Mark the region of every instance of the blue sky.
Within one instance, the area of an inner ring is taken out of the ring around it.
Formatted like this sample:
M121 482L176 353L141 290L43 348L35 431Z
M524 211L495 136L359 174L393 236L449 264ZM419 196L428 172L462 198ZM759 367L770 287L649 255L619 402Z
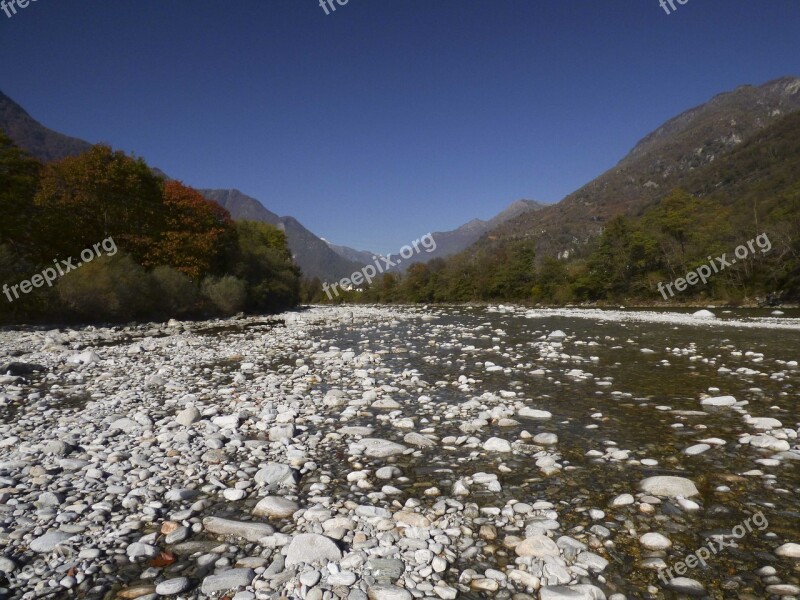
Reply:
M193 187L235 187L261 200L273 212L296 217L315 233L337 243L389 253L429 231L451 229L475 217L489 218L520 197L555 202L615 164L639 139L679 112L744 83L759 84L784 75L800 75L800 3L795 0L692 0L668 16L655 0L353 0L327 16L315 0L285 0L92 2L37 0L10 19L0 12L0 88L51 129L132 152Z

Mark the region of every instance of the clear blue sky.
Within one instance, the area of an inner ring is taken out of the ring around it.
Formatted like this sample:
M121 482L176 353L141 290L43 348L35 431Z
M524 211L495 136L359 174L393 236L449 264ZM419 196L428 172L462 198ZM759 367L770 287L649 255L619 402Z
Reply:
M451 229L475 217L488 218L519 197L554 202L614 165L643 136L679 112L744 83L759 84L783 75L800 75L800 1L692 0L669 16L652 0L351 0L327 17L315 0L168 0L105 1L37 0L10 19L0 12L0 88L51 129L132 152L193 187L235 187L261 200L273 212L296 217L318 235L351 246L390 253L430 230Z

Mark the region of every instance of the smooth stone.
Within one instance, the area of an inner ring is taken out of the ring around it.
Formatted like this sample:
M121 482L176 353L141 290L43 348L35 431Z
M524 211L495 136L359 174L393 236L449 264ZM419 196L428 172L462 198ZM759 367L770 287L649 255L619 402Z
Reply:
M558 442L558 436L553 433L544 432L538 434L533 437L533 443L538 445L547 446L556 445Z
M355 574L351 572L347 571L343 571L338 573L329 575L327 579L328 584L334 586L352 586L356 582L357 578Z
M386 584L377 584L370 587L367 592L369 600L412 600L412 595L408 590L394 585Z
M643 492L657 496L674 498L678 496L689 497L700 495L694 482L686 478L671 476L654 476L641 481L639 485Z
M39 553L46 553L51 552L69 540L73 534L60 531L51 531L37 538L30 543L29 548L33 551Z
M794 543L786 543L779 547L775 551L775 555L788 558L800 558L800 544Z
M396 559L372 557L367 562L366 569L373 578L379 581L385 579L393 582L398 580L406 570L403 561Z
M255 578L256 574L253 569L245 568L240 569L232 569L218 574L205 577L202 583L201 590L203 594L209 595L218 592L227 591L249 586Z
M705 452L711 448L711 446L704 443L693 445L685 449L684 453L690 456L693 456L701 454Z
M0 573L3 573L7 575L15 571L17 567L16 563L12 560L6 557L0 557Z
M130 559L145 558L154 558L158 553L158 548L149 544L134 542L136 543L129 544L126 549L126 553Z
M190 586L190 580L185 577L180 577L178 578L170 579L157 584L155 592L159 595L165 596L174 595L186 591Z
M437 445L434 441L427 437L423 435L414 432L410 432L404 436L403 441L408 444L419 447L431 447Z
M630 505L634 504L635 500L631 494L623 494L618 496L613 499L610 505L613 507L618 507Z
M520 417L528 418L536 420L546 420L552 418L552 413L547 411L534 409L526 407L524 407L517 411L517 415Z
M653 532L642 535L639 539L640 543L646 548L650 550L664 550L672 546L672 542L665 536L659 533Z
M308 587L312 587L316 585L321 579L321 573L317 570L313 570L302 573L299 578L299 579L302 584Z
M767 586L766 591L770 594L778 596L790 596L797 597L800 593L800 589L797 585L787 584L774 584Z
M718 397L705 398L701 401L701 405L722 407L735 405L737 401L734 396L722 396Z
M290 487L294 485L296 481L295 476L295 471L287 465L276 463L271 463L259 470L253 479L258 483L264 485L276 485L280 487Z
M277 518L286 518L290 517L299 509L299 505L295 502L279 496L267 496L260 500L251 513L256 516L263 516Z
M511 444L506 440L500 439L502 438L492 437L487 440L483 445L484 450L488 451L499 452L507 453L512 451Z
M252 542L257 542L261 539L272 535L275 531L271 525L265 523L245 522L237 521L215 517L208 517L203 520L203 527L207 532L219 535L239 537Z
M539 534L527 538L515 547L515 551L519 557L531 557L542 558L548 556L560 556L560 550L554 541L546 536Z
M359 444L365 446L364 454L369 457L378 458L385 458L397 455L402 454L408 449L405 446L388 440L373 438L366 438L359 441Z
M202 418L200 411L195 406L191 406L184 409L177 414L175 420L176 423L185 427L188 427L198 421Z
M693 595L700 595L705 594L705 589L701 583L692 579L684 577L678 577L670 580L667 585L670 588L678 592Z
M304 533L294 537L288 547L286 555L286 566L292 566L305 563L308 564L323 563L339 561L342 557L342 552L332 539L318 534Z
M540 600L607 600L603 591L595 586L584 584L579 585L561 586L544 586L539 590Z

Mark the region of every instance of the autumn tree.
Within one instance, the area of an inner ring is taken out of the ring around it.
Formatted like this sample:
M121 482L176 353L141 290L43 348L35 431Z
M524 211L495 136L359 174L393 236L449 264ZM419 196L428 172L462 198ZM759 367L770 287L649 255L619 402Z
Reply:
M208 273L216 273L224 268L224 262L235 243L236 235L235 227L228 212L218 204L205 198L197 191L177 181L167 181L163 187L163 222L158 243L148 255L148 262L155 265L170 265L196 281Z
M112 237L119 248L130 255L141 265L152 265L152 257L161 237L165 217L162 199L162 179L154 174L143 160L134 158L103 145L98 145L76 157L71 157L49 164L44 168L35 203L41 210L40 230L42 237L39 247L42 258L53 258L57 255L71 255L108 237Z

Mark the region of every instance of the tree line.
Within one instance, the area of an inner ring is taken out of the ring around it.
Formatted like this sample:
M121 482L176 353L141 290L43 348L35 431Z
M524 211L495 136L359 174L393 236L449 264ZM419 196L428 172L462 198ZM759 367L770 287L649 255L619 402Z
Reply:
M143 160L99 144L81 155L43 164L18 148L0 131L0 281L10 286L104 241L112 238L116 249L64 274L51 285L39 286L31 293L12 302L0 295L0 322L126 321L136 319L225 316L242 312L276 312L296 305L299 299L301 274L290 253L284 232L264 222L233 221L228 211L190 187L156 174Z

